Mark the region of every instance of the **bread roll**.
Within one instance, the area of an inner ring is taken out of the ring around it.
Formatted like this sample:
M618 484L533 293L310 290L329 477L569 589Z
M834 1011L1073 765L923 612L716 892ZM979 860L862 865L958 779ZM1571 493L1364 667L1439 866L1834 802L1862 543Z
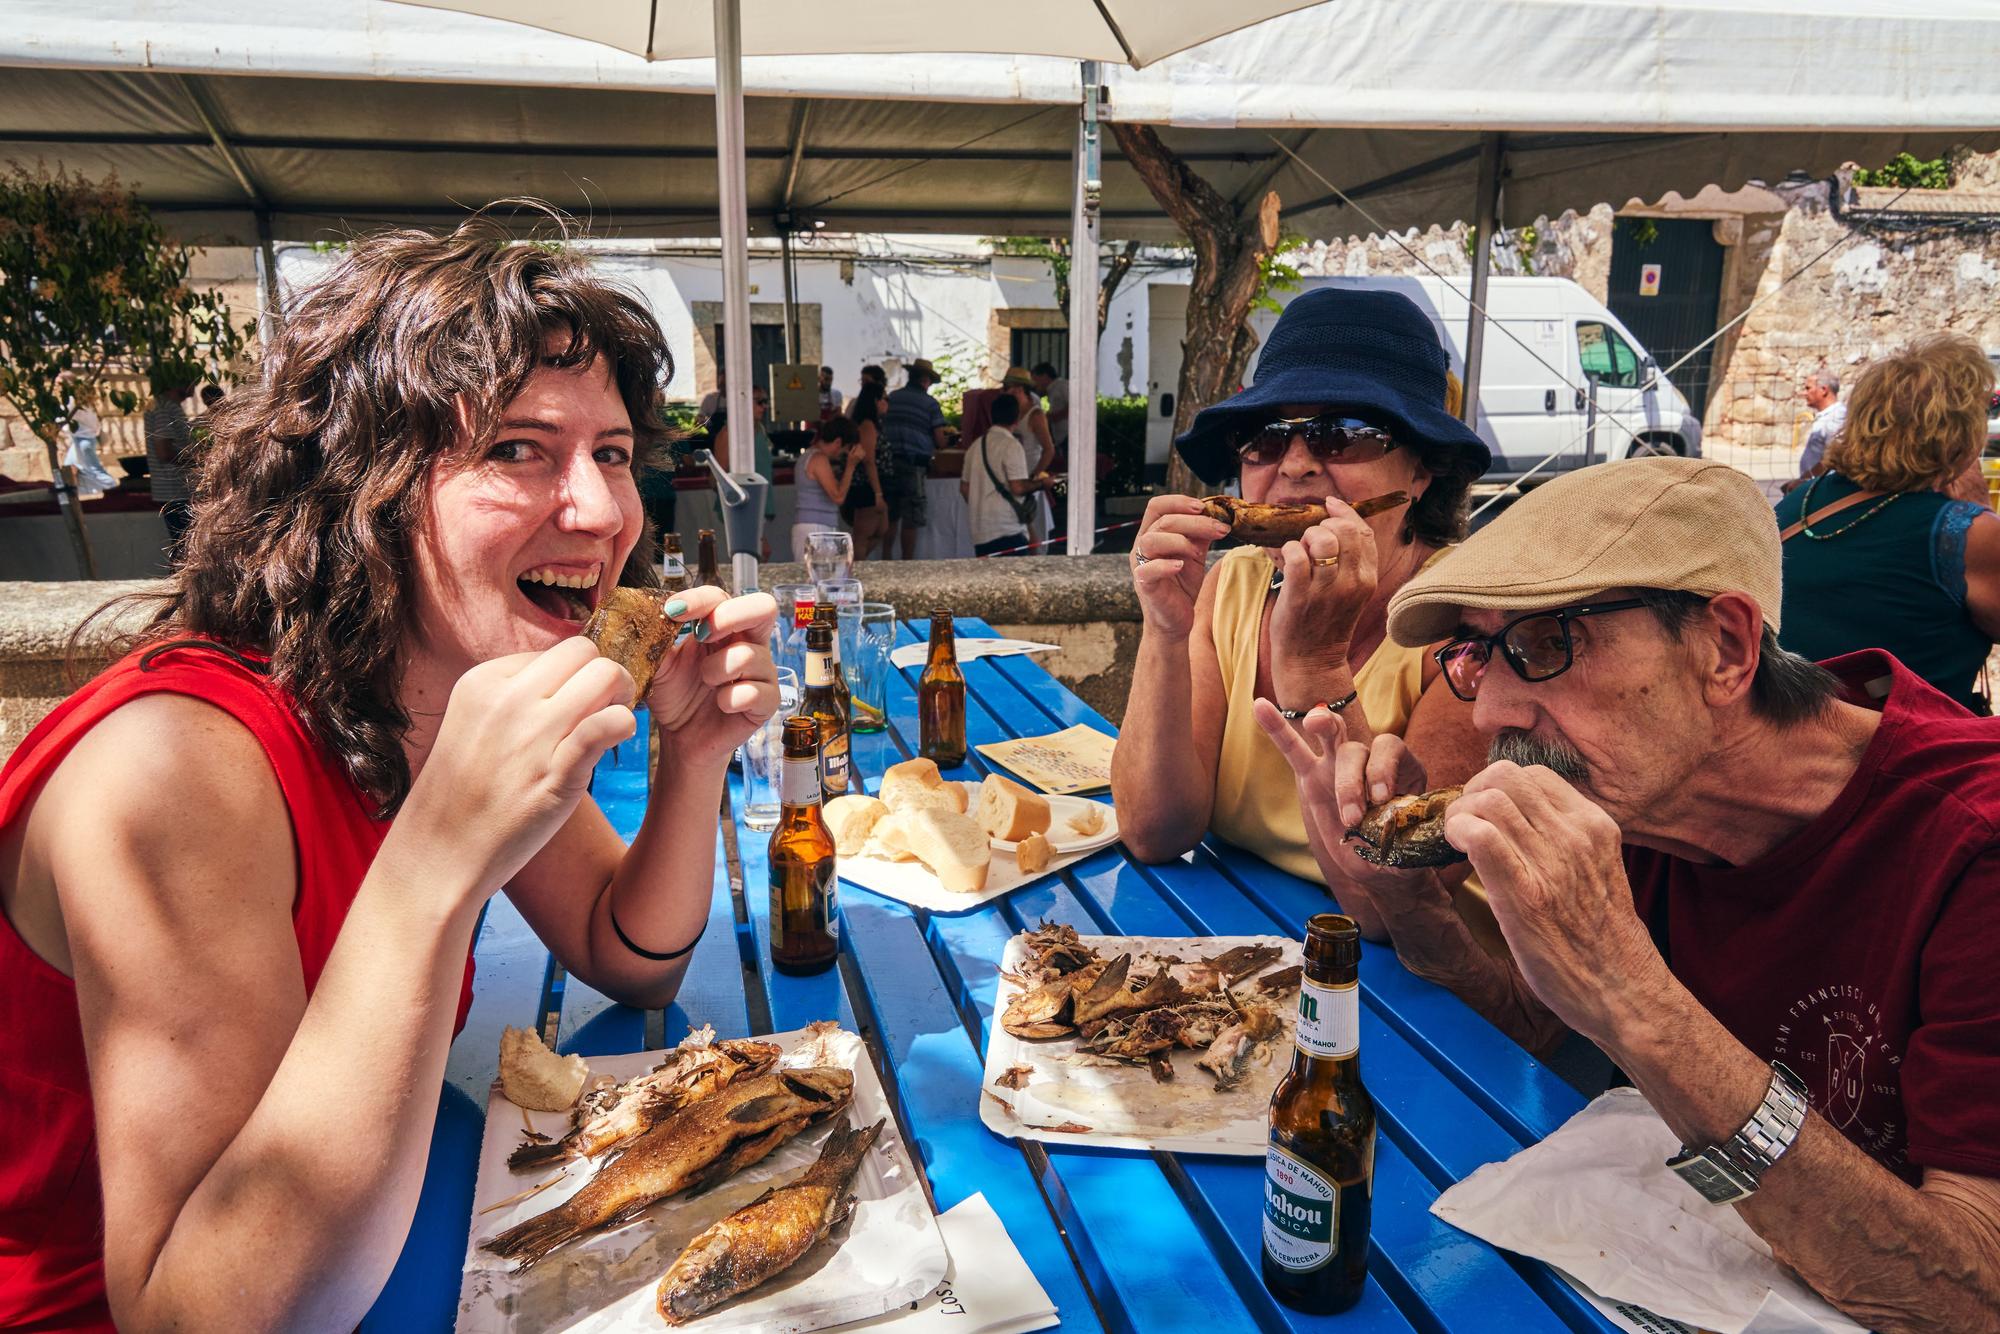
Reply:
M888 813L888 807L877 798L862 794L849 794L832 799L824 806L823 817L835 841L837 854L845 858L859 854L878 821Z
M984 779L979 794L977 821L991 838L1011 842L1049 830L1052 819L1051 808L1045 797L1004 776L993 774Z
M880 795L891 811L927 809L947 809L961 814L967 809L968 797L962 784L944 781L934 761L917 757L890 767L883 776Z
M1028 835L1018 842L1015 852L1017 864L1024 874L1036 874L1046 869L1052 860L1054 852L1052 845L1042 833L1036 832Z
M1096 803L1089 803L1069 816L1065 823L1070 830L1079 836L1088 838L1094 836L1103 830L1106 820L1103 807Z
M907 835L907 817L901 813L891 812L880 817L873 826L872 832L863 845L860 855L898 862L915 861L916 857L909 847Z
M500 1075L503 1094L518 1106L539 1111L565 1111L574 1106L590 1073L582 1056L558 1056L545 1045L538 1034L530 1029L507 1027L503 1029L500 1051Z
M913 812L904 817L908 844L920 860L935 873L946 890L955 893L978 893L986 887L991 857L990 843L986 834L970 817L950 811L928 809Z

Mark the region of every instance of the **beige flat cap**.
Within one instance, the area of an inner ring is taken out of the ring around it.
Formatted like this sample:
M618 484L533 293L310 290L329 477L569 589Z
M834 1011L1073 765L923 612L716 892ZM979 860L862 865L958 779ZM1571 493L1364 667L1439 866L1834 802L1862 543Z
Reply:
M1750 477L1722 463L1676 457L1657 457L1602 464L1578 470L1528 492L1506 512L1409 582L1388 604L1388 632L1400 645L1420 646L1448 638L1460 627L1463 609L1529 610L1561 607L1610 589L1633 587L1683 591L1708 596L1731 592L1748 595L1776 632L1781 598L1781 545L1773 508Z

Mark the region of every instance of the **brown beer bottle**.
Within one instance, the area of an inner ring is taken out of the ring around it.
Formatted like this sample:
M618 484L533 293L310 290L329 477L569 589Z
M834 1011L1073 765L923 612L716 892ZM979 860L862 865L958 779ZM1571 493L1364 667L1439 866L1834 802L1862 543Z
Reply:
M685 590L689 585L688 575L685 558L678 532L670 532L664 535L664 546L662 558L662 589L668 593L677 593Z
M800 704L800 713L813 719L819 728L819 770L821 784L829 798L845 795L850 789L850 738L851 722L844 691L837 691L835 684L839 674L834 664L834 635L833 628L816 620L807 626L805 665L805 688Z
M833 648L833 670L835 691L841 701L842 710L849 720L851 732L853 709L851 690L845 680L840 645L836 603L820 599L813 607L813 622L828 625L834 631Z
M834 963L837 951L837 920L835 914L836 854L834 842L822 816L819 771L819 725L809 716L788 717L783 728L783 757L780 784L781 814L768 844L770 949L773 964L782 974L807 975L822 972Z
M940 607L931 614L929 658L919 684L920 756L934 761L941 769L961 765L966 759L965 715L966 711L966 680L956 661L952 612Z
M725 588L717 563L716 538L713 530L701 529L698 533L698 567L694 585Z
M1356 1304L1366 1282L1376 1127L1375 1109L1360 1076L1358 1056L1358 967L1361 940L1354 920L1343 915L1325 912L1308 921L1293 1063L1274 1091L1269 1114L1261 1272L1267 1288L1285 1305L1314 1315L1340 1312Z

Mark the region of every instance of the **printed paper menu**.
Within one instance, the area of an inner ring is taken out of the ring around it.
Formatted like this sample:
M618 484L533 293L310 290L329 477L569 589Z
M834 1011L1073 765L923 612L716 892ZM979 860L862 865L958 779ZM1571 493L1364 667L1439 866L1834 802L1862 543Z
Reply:
M1110 767L1115 738L1081 724L1055 734L976 746L977 751L1002 765L1021 780L1051 795L1079 795L1109 790Z

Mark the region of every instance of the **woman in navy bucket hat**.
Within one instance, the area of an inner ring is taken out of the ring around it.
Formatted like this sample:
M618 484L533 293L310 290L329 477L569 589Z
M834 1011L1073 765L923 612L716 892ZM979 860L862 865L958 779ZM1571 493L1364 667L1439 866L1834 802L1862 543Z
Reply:
M1433 324L1410 300L1380 290L1328 287L1301 294L1283 312L1261 353L1254 385L1202 411L1176 444L1192 471L1212 486L1236 479L1247 501L1325 504L1329 518L1281 549L1238 548L1209 567L1208 551L1228 530L1189 496L1163 495L1150 500L1132 551L1133 578L1142 612L1142 638L1111 780L1125 842L1142 860L1176 859L1210 831L1296 874L1328 883L1373 939L1385 934L1368 890L1381 875L1334 840L1308 837L1292 770L1271 737L1302 734L1313 747L1388 733L1402 736L1435 786L1460 781L1484 765L1485 746L1427 654L1386 639L1386 606L1391 596L1464 534L1469 487L1491 462L1487 446L1452 414L1455 385ZM1498 935L1477 893L1460 887L1455 896L1473 934L1497 948ZM1351 504L1399 490L1409 503L1362 520Z

